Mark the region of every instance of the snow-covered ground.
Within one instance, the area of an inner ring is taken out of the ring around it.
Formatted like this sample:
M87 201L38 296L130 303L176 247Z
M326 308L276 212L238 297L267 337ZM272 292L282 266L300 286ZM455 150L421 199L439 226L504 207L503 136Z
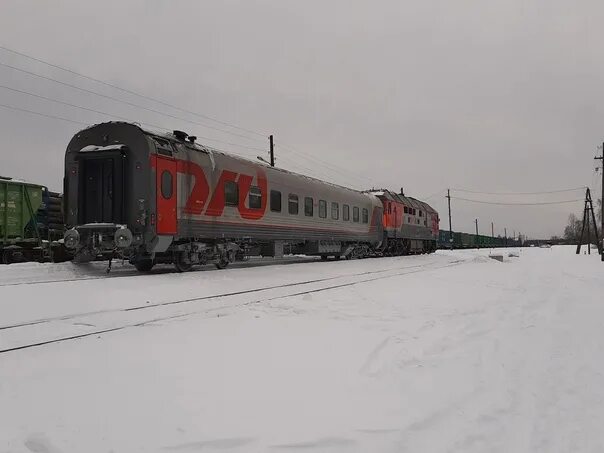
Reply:
M572 247L556 247L549 249L521 249L515 258L505 249L503 263L487 258L489 250L447 251L428 256L325 262L292 259L269 266L253 262L223 271L209 269L180 275L160 269L152 275L140 275L120 266L107 278L100 266L29 264L0 266L0 452L249 452L315 451L320 452L590 452L604 451L604 266L597 255L575 255Z

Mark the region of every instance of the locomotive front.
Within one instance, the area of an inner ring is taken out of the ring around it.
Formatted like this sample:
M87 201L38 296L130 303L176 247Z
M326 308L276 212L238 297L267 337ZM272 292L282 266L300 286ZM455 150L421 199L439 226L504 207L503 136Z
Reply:
M151 185L154 174L151 170L151 156L156 148L151 138L140 127L128 123L112 122L93 126L77 133L67 147L65 158L64 193L66 232L64 238L65 246L74 251L76 260L81 262L101 258L109 259L115 256L130 258L139 251L146 242L154 240L154 214L155 195Z

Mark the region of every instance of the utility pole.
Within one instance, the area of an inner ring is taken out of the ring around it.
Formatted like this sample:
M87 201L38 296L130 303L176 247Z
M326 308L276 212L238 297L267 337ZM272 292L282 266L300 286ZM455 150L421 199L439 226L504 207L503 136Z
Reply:
M449 227L449 238L450 248L452 251L453 247L452 224L451 221L451 204L450 189L447 190L448 207Z
M602 148L602 156L596 156L594 160L598 160L602 161L602 167L601 172L602 176L602 180L601 209L601 230L602 240L598 248L600 252L601 256L601 261L604 261L604 213L602 212L604 209L603 204L604 206L604 142ZM596 234L596 240L598 240L597 233Z
M504 228L504 233L505 243L505 247L507 247L507 228Z
M577 246L576 253L580 254L581 247L583 243L583 240L586 227L587 229L587 238L588 252L590 255L591 249L591 241L590 222L593 222L594 233L598 247L598 252L602 253L601 243L598 237L598 232L591 194L589 189L587 187L586 192L584 210L582 226L579 242Z
M273 167L275 166L274 150L274 146L273 135L271 135L269 136L270 148L270 166Z
M478 223L478 219L475 219L476 229L476 244L478 250L479 248L479 240Z
M493 239L494 237L494 224L495 223L491 222L492 236Z

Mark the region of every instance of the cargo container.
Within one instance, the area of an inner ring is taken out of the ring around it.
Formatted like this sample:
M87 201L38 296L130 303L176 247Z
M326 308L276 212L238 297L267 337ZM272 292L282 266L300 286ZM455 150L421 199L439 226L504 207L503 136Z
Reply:
M46 187L36 184L20 181L5 177L0 177L0 263L7 264L22 261L45 261L53 259L53 254L57 254L57 260L64 260L62 248L59 241L62 237L64 230L60 195L49 191Z

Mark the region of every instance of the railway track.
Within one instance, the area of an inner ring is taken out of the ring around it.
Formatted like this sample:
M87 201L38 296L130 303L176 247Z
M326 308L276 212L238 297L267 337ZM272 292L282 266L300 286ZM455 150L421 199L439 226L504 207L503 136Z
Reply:
M111 274L104 273L101 275L86 275L63 278L32 281L17 281L0 283L0 287L40 285L59 283L64 283L84 281L120 278L128 278L145 277L151 275L173 274L178 272L171 267L157 268L149 273L142 273L131 267L121 270L114 270ZM266 261L258 260L232 263L228 268L250 268L277 265L282 265L299 264L317 261L313 259L305 258L294 259ZM209 265L206 267L200 266L193 271L197 272L215 272L220 271ZM104 272L102 265L93 271L99 273Z
M140 327L148 324L196 315L207 314L222 310L227 310L275 300L336 289L414 273L430 271L462 264L464 260L453 260L444 264L428 263L416 265L347 274L323 278L223 293L183 299L179 299L121 308L78 313L40 319L0 326L0 355L26 349L124 330L129 328ZM44 328L51 326L57 327L57 323L67 332L61 336L52 335L53 329L46 333ZM23 340L19 333L12 338L14 332L22 332L27 329L32 332L29 340ZM197 302L205 302L203 307L185 310L176 310ZM64 321L80 321L69 324L60 324ZM269 292L263 298L256 295ZM154 311L154 316L144 316L149 313ZM114 319L114 315L119 315L119 319ZM102 329L97 326L104 323ZM125 323L123 318L130 318Z

